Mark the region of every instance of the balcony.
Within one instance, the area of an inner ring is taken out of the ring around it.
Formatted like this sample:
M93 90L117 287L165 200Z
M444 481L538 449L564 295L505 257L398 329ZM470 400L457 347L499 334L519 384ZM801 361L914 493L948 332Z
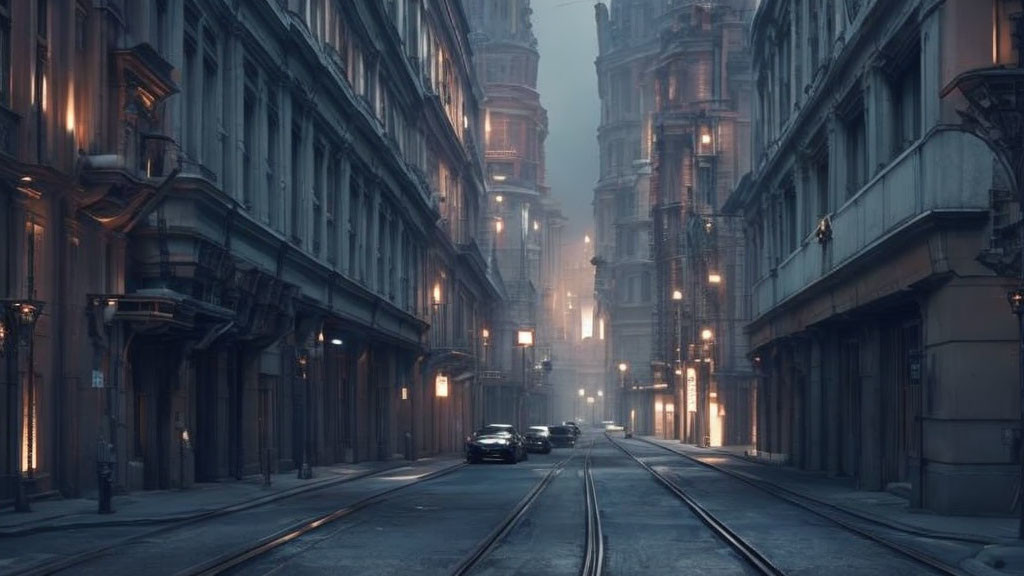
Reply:
M852 198L831 216L832 237L826 245L820 245L811 237L781 263L772 274L761 279L752 288L752 318L760 318L781 304L807 290L817 282L849 265L869 252L884 247L895 236L928 217L937 215L956 216L989 211L993 170L992 154L980 139L962 132L939 128L888 165Z

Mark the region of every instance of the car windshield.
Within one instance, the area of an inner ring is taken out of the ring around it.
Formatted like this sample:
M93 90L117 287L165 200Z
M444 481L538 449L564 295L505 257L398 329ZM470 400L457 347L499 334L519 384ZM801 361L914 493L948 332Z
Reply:
M476 436L486 436L507 435L511 435L514 431L513 427L500 425L488 425L476 431Z
M547 435L550 433L548 427L544 426L531 426L528 431L528 434L535 435Z

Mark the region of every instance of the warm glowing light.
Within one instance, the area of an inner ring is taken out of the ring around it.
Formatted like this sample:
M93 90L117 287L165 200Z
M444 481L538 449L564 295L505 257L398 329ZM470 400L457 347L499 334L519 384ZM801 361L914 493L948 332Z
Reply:
M603 397L603 390L599 390L597 393L598 397Z
M27 175L26 176L22 176L20 179L21 182L30 183L33 181L32 177Z
M322 330L318 333L317 340L319 343L323 343L324 341L324 335Z
M505 175L501 174L494 174L492 177L493 180L497 182L504 182L507 178Z
M595 398L591 396L589 397L587 397L587 402L588 404L592 404L595 402Z
M75 129L75 107L74 86L72 82L69 86L68 98L66 105L66 117L65 119L67 132L73 133Z
M586 392L585 393L585 389L581 388L578 391L578 395L581 397L585 396Z
M701 135L701 143L704 145L710 145L712 140L711 136L709 133L705 133Z
M581 339L593 338L593 306L589 304L581 305Z
M500 218L496 220L495 225L496 232L500 234L503 230L503 222Z
M623 373L627 372L628 366L626 363L620 363L618 366L619 371Z
M713 273L709 274L708 279L709 283L713 284L717 284L721 283L722 279L721 275L720 275L716 273Z
M605 337L605 323L604 318L600 318L602 319L599 319L599 339L604 341Z
M707 341L711 340L713 337L713 332L709 329L703 329L701 333L701 336L702 340Z
M538 231L540 227L539 222L536 221L536 219L533 223L533 229L534 231Z
M501 203L503 202L503 196L501 195L496 195L495 197L495 201L500 204Z
M585 244L589 244L591 241L589 235L585 235L584 240Z
M484 328L483 330L482 328L482 336L484 339L488 339L490 337L490 333L488 329Z
M681 291L679 290L674 290L672 294L672 298L674 301L678 301L682 300L683 296Z
M468 116L464 115L463 118L463 125L464 129L468 129L469 125Z
M343 345L343 341L342 340L337 338L333 338L330 342L332 345L339 346Z
M441 303L441 288L439 283L435 283L432 293L433 301L434 304L437 305Z
M435 393L436 397L448 397L448 377L442 374L438 374L435 379Z
M518 345L523 346L533 346L533 330L519 330L517 336L517 341Z
M408 388L406 387L402 387L401 390L401 398L404 402L404 400L408 400Z

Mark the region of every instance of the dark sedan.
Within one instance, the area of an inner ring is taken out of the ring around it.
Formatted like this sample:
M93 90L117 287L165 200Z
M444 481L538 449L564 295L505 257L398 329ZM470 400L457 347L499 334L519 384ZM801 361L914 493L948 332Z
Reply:
M477 463L487 459L499 459L508 463L515 463L528 458L524 439L511 425L489 425L480 429L467 439L465 446L466 460L470 463Z
M531 426L525 434L525 441L527 452L534 452L546 454L551 452L552 446L549 438L550 432L547 426Z
M549 440L552 446L556 448L561 447L575 447L576 435L571 427L558 425L560 426L549 426Z
M573 432L576 437L580 436L582 432L579 426L576 422L572 421L563 422L563 426L569 427Z

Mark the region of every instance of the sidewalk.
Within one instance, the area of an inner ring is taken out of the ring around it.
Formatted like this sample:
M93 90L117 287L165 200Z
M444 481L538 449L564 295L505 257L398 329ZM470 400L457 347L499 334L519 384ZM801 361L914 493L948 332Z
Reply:
M831 477L819 472L810 472L769 463L746 456L744 447L701 448L671 440L643 437L647 441L666 447L677 452L706 460L710 457L736 456L710 462L723 468L772 483L803 496L833 505L851 513L889 526L895 529L941 539L963 540L986 545L1021 546L1021 541L1017 539L1019 519L1012 517L959 516L942 515L910 507L908 500L888 492L857 490L852 479Z
M0 511L0 539L74 528L149 525L197 519L209 515L240 510L264 504L329 485L352 480L382 471L413 467L420 468L426 473L445 468L461 461L453 455L420 459L416 461L375 461L319 467L314 467L312 480L298 479L295 471L272 475L271 486L263 486L263 476L253 476L242 479L211 483L198 483L188 489L138 492L113 497L114 514L97 514L98 502L94 499L69 499L36 501L32 503L32 512L18 514L9 508Z

